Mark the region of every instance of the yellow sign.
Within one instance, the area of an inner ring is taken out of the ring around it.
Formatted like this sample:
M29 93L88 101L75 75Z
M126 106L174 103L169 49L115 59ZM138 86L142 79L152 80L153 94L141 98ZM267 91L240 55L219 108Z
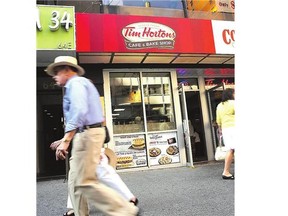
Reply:
M74 6L61 6L41 5L37 5L36 33L37 43L37 50L76 50L75 43L75 17Z
M188 10L203 11L207 11L214 12L216 9L216 4L215 0L187 0L187 8Z

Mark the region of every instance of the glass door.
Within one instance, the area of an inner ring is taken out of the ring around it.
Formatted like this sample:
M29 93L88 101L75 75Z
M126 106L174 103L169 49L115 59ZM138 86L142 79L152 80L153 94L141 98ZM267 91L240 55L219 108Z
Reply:
M193 158L191 142L190 138L189 121L188 116L186 99L184 87L185 87L183 83L181 83L179 87L180 91L180 99L182 111L182 115L183 123L182 121L183 126L184 138L185 142L185 146L186 158L188 166L192 166L193 168Z
M214 149L218 146L219 142L217 130L216 119L216 111L217 105L221 102L222 98L222 93L225 88L225 84L223 81L222 83L215 86L207 90L206 91L207 98L209 111L210 122L212 134L212 137Z
M180 98L182 110L183 127L185 143L186 145L186 150L187 162L192 164L194 164L190 162L193 158L193 162L207 161L207 151L203 118L201 102L198 81L196 78L186 78L185 80L177 79L181 86L181 94Z

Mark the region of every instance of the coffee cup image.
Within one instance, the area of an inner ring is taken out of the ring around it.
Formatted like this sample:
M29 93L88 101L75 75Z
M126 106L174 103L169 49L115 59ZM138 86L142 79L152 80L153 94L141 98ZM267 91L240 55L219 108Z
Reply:
M167 139L168 144L171 144L176 143L176 138L175 137Z

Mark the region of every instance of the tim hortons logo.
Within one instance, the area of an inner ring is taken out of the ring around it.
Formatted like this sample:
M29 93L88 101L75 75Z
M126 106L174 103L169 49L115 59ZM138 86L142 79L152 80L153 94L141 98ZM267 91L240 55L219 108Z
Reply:
M158 23L148 22L140 22L136 23L133 23L126 26L122 29L122 36L124 37L127 49L133 49L154 48L167 48L171 49L175 47L174 46L176 35L175 31L169 27Z

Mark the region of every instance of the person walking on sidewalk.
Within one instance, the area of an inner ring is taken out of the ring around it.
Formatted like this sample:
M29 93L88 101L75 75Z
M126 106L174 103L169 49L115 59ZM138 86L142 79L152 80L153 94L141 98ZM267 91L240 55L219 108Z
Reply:
M104 143L105 137L105 129L101 126L104 119L100 99L99 92L90 80L82 76L86 71L78 64L77 59L71 56L58 56L45 70L48 75L52 76L58 86L64 87L63 108L65 123L64 135L59 146L56 148L56 160L64 160L68 153L68 148L73 138L73 143L69 163L70 167L68 181L68 188L74 211L76 216L85 216L89 215L88 202L95 206L98 210L106 215L113 216L134 216L138 214L139 209L132 203L126 200L113 189L101 183L95 173L96 168L100 161L100 157L101 149Z
M135 203L133 204L137 206L138 202L139 202L137 198L135 196L130 190L115 170L117 161L117 157L113 151L111 149L107 148L102 148L101 151L100 158L100 162L95 171L99 181L110 187L114 189L126 199L130 202ZM68 195L67 203L67 207L68 211L63 214L63 216L75 216L72 203L71 202L70 196ZM53 142L50 146L51 150L55 151L60 144L62 140L58 140Z
M234 157L235 145L235 112L234 105L235 93L234 89L230 88L228 88L223 91L222 95L222 99L221 103L218 104L216 110L216 120L220 136L222 133L224 144L228 149L225 159L224 168L222 175L223 180L224 179L229 179L233 180L234 179L234 175L230 173L230 168Z

